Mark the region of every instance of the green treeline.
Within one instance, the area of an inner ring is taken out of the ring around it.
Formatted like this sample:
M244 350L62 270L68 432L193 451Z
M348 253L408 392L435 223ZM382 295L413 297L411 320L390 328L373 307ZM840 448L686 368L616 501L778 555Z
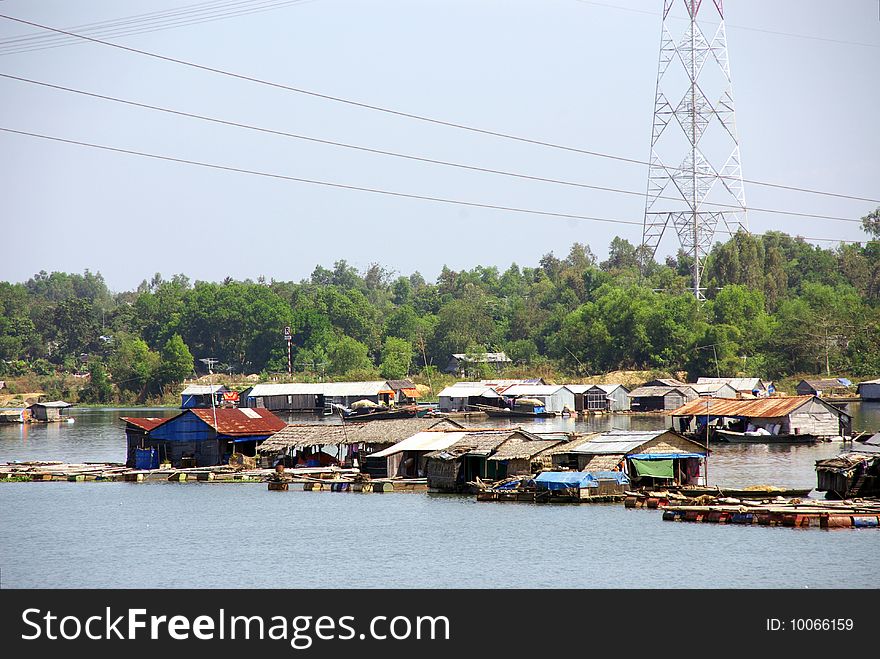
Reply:
M688 255L650 263L643 278L639 275L640 250L625 239L614 238L606 261L598 262L587 245L575 243L563 258L548 253L533 267L475 267L464 272L444 268L435 282L428 282L418 273L401 277L374 263L363 274L341 260L331 270L318 265L308 280L195 282L180 274L166 281L158 274L131 292L110 293L100 274L39 273L25 283L0 283L0 376L87 372L92 375L80 398L100 402L117 398L145 400L204 366L198 359L217 358L216 371L239 373L287 373L287 349L281 329L291 326L296 377L396 378L446 366L451 353L505 351L521 371L576 377L622 369L686 370L691 376L744 374L777 379L796 373L845 373L857 376L880 375L880 243L824 249L779 232L757 237L742 233L714 247L706 266L707 301L699 304L689 291Z

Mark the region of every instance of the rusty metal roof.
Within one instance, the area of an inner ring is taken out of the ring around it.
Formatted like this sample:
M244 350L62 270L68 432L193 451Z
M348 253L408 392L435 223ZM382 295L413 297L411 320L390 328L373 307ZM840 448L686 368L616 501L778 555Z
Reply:
M120 417L120 419L131 425L132 425L148 432L169 419L166 417Z
M703 398L691 401L668 413L673 416L696 416L709 414L715 416L766 418L782 417L786 416L806 403L815 400L820 402L831 410L840 414L847 415L841 410L837 409L814 396L794 396L790 397L750 399L746 400Z
M287 424L265 408L222 408L214 409L188 409L220 434L230 436L241 436L273 434L285 428Z

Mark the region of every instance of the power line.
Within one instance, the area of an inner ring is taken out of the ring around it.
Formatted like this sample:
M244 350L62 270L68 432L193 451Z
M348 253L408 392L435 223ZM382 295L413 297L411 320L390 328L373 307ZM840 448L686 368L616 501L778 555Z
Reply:
M617 224L641 227L642 221L616 219L505 206L393 191L292 176L193 160L98 144L4 127L0 127L0 131L25 136L112 152L218 170L334 188L365 192L388 196L430 201L440 203L552 217ZM840 243L844 242L863 243L877 241L849 241L837 239L803 237L804 239ZM721 233L733 235L730 231L717 231Z
M770 30L748 26L738 25L726 23L726 28L731 28L769 34L836 43L846 45L851 45L876 48L880 48L880 44L874 44L870 43L836 39L814 35L809 35L779 31ZM615 9L619 10L656 16L661 15L654 11L621 6L602 2L598 2L591 0L574 0L580 3ZM706 24L718 25L715 22L707 21Z
M260 13L296 4L315 1L313 0L238 0L234 2L225 2L229 7L224 10L222 6L191 10L177 10L179 14L194 14L175 16L175 11L166 11L164 16L140 15L147 18L123 19L91 24L70 29L81 29L86 33L104 38L129 36L226 19L233 17ZM77 39L62 35L25 35L0 41L0 55L24 53L60 47L77 43Z
M106 41L22 19L0 14L0 18L70 36L129 52L233 78L314 97L415 120L539 146L610 159L622 162L650 166L649 162L641 160L553 143L475 127L384 107L295 87L184 60ZM880 199L874 199L765 182L742 179L751 184L874 203L880 203Z
M129 100L7 74L0 72L0 77L85 96L151 110L264 133L360 151L438 165L535 181L615 193L644 197L644 192L525 174L401 153L367 147L329 140L246 124ZM725 207L751 211L859 223L859 219L808 213L751 207L745 208L737 205L712 202L704 202L708 205ZM656 198L678 201L682 198L661 195Z

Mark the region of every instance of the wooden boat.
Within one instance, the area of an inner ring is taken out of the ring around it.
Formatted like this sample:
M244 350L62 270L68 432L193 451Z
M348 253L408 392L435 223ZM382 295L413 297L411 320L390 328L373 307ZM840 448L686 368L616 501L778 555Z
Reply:
M355 412L349 415L343 417L346 421L355 422L362 422L376 420L384 420L406 418L411 418L416 416L418 411L416 407L385 408L374 409L369 407L362 412Z
M733 443L758 443L762 444L771 443L812 443L820 440L817 436L809 434L793 434L789 433L776 435L749 433L718 429L714 429L714 438L716 441Z
M693 498L705 495L723 497L730 497L742 499L765 499L779 496L787 498L799 498L806 497L812 492L812 488L779 488L771 487L733 488L684 485L685 486L670 486L665 489Z
M481 405L473 405L477 408L491 417L512 418L551 418L556 416L556 412L539 412L529 411L524 409L522 410Z

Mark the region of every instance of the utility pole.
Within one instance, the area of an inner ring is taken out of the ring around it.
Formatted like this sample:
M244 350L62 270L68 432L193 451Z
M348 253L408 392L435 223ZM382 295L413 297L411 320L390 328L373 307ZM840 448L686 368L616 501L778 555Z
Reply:
M284 326L283 337L287 344L288 368L288 375L292 380L292 362L291 358L292 350L291 346L292 342L292 335L290 326Z
M705 259L712 245L717 224L722 221L729 233L748 230L739 146L735 123L733 93L728 59L722 0L664 0L659 61L655 93L654 114L641 255L653 259L666 228L672 222L683 250L692 257L691 274L693 295L698 299L704 299L701 281ZM675 20L685 18L689 25L683 34L675 35ZM683 4L687 16L676 16L673 10Z

